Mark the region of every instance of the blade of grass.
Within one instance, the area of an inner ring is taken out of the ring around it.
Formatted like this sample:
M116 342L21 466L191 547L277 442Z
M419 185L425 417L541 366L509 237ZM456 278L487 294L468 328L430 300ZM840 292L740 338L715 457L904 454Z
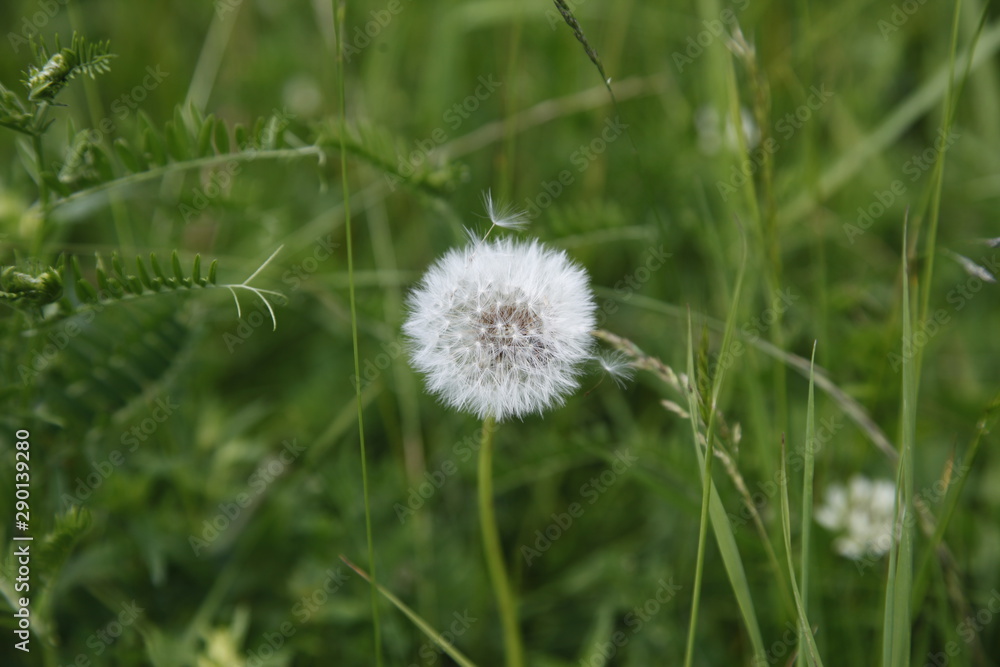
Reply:
M807 408L802 497L802 512L800 534L801 548L800 561L800 575L801 617L806 618L808 609L810 545L812 519L815 436L814 367L817 344L814 342L810 363L810 370ZM799 629L799 646L803 646L803 639L806 634L812 637L811 628L800 620ZM798 665L806 665L806 656L800 651L798 658ZM784 456L781 464L784 466Z
M898 453L880 428L859 403L831 381L824 369L818 368L815 373L815 384L835 401L840 409L852 420L871 441L890 461L895 462L898 457ZM684 318L684 309L678 306L638 294L630 294L627 303L622 296L609 289L597 287L594 290L599 296L655 312L660 312L679 319ZM749 336L741 332L736 332L747 344L765 354L795 369L804 377L809 377L810 365L808 360L800 356L787 352L756 336ZM712 329L718 331L725 330L725 322L700 314L699 319Z
M956 479L949 486L938 522L920 561L914 585L914 596L911 609L918 610L922 605L928 584L931 562L943 540L944 534L953 515L978 453L983 437L996 423L1000 410L1000 393L994 398L977 424L976 433L963 460Z
M932 191L929 209L929 229L924 254L925 259L918 314L918 321L924 323L928 317L940 213L940 209L944 180L945 159L948 147L947 141L936 156L932 176ZM943 102L943 115L940 132L942 136L950 136L959 97L970 75L973 57L977 43L985 25L988 6L984 7L978 28L970 46L965 71L961 80L956 84L954 78L954 70L958 45L961 1L955 3L949 64L949 75L947 92ZM923 346L916 352L917 358L915 366L918 384L922 365ZM919 227L915 226L913 243L917 242ZM921 218L917 216L918 225Z
M687 369L687 384L685 391L688 397L689 408L688 412L692 426L695 449L699 452L699 463L703 469L702 478L703 492L699 528L695 575L684 664L685 667L689 667L692 663L700 601L701 585L703 573L709 510L711 502L711 493L713 489L711 473L711 465L713 458L711 450L711 440L706 438L706 454L702 456L700 445L700 430L698 417L700 413L694 380L695 374L691 320L689 315L688 324Z
M820 176L815 189L803 192L779 209L778 217L780 228L792 224L807 216L819 203L834 195L877 155L895 142L947 92L949 69L946 63L921 86L900 102L878 127L856 141L853 146L833 160ZM1000 49L1000 24L994 24L984 31L980 41L981 48L974 53L970 50L962 53L962 58L969 57L971 71L990 61Z
M336 68L339 88L340 144L341 170L348 266L349 292L354 368L354 377L361 378L356 299L354 276L352 231L347 156L344 147L346 136L346 87L344 67L344 21L346 14L346 0L334 0L335 4L333 8L334 30L337 38ZM358 417L359 439L366 532L370 576L371 590L371 601L373 622L376 665L382 666L381 632L378 605L375 559L367 465L367 456L364 432L363 405L361 382L354 383Z
M812 631L807 618L804 602L796 580L791 544L791 526L789 504L787 488L788 484L785 460L785 444L782 440L780 467L782 529L787 560L794 598L796 603L799 627L799 661L819 667L823 664L818 651ZM808 654L802 654L802 642L803 638Z
M909 664L911 625L910 603L912 598L913 574L913 529L916 522L908 516L913 510L913 451L915 440L916 403L918 392L918 381L915 356L912 352L912 319L910 302L907 224L904 220L903 244L902 297L903 301L902 370L901 451L897 476L896 517L894 532L899 531L899 541L893 540L890 552L890 565L886 590L885 624L883 628L883 664L887 667L904 667Z
M703 483L702 523L700 528L699 549L687 647L685 657L685 665L691 664L700 590L700 572L704 555L705 527L705 506L707 502L709 520L729 579L751 641L755 656L763 657L765 652L753 602L742 561L727 514L710 475L711 467L714 420L719 393L726 370L721 367L714 378L705 435L706 451L701 450L698 416L700 412L694 387L693 341L690 318L688 322L688 385L685 389L687 393L695 447L699 465L704 472ZM742 247L741 260L723 336L722 349L728 349L734 334L748 251L745 235L740 224Z
M364 571L357 566L345 556L341 555L341 560L367 581L382 595L412 621L417 628L433 641L461 667L476 667L474 663L461 653L453 644L442 637L432 626L389 591L379 584Z

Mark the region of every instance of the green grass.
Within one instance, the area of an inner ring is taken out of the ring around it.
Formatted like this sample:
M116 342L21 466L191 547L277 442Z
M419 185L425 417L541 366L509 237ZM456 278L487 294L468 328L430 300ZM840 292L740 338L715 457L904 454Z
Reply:
M46 39L111 41L110 72L72 78L43 113L54 124L37 137L0 126L0 266L12 266L0 288L0 508L4 514L0 664L20 665L501 665L506 643L475 510L481 422L438 405L408 365L401 330L407 292L435 257L465 240L464 227L486 230L480 196L486 190L534 214L525 235L564 249L591 274L599 307L600 344L630 354L638 374L623 390L593 370L562 408L501 426L492 444L493 509L528 665L773 664L990 665L1000 639L996 597L1000 468L994 446L1000 371L1000 288L967 273L950 252L998 271L996 207L1000 191L1000 15L984 2L921 4L911 15L879 3L571 2L572 28L550 1L284 3L52 3L16 0L0 7L0 83L25 98L22 71L35 61L20 35L34 21ZM858 474L897 481L902 537L886 556L853 562L834 551L834 535L812 521L828 487ZM30 430L31 653L15 651L15 444L18 429ZM736 16L746 41L728 49L716 26ZM95 127L97 148L77 133ZM62 277L61 306L49 302Z

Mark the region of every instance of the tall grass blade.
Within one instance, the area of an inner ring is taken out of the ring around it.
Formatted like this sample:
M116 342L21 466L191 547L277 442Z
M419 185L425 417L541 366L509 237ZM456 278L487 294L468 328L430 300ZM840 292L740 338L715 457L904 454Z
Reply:
M804 619L808 614L810 547L813 501L814 456L816 447L815 430L814 367L817 344L814 342L810 363L810 367L806 427L805 449L803 455L802 512L800 534L801 547L800 564L800 581L799 588L801 599L801 615ZM812 638L811 628L800 620L799 629L799 646L803 646L806 633ZM806 656L800 651L798 658L798 665L807 665Z
M908 515L914 511L913 453L915 441L916 403L918 392L918 378L913 343L913 326L910 300L907 225L904 221L902 288L903 310L902 359L902 434L901 451L897 476L897 489L894 534L898 534L898 542L893 540L890 552L890 565L886 590L886 610L883 629L883 664L887 667L904 667L909 665L910 644L912 627L910 605L912 597L913 577L914 520Z
M348 265L349 294L354 368L354 377L361 378L353 252L350 194L346 153L343 149L346 133L346 89L344 65L345 35L343 26L346 13L346 0L334 0L333 14L334 18L334 31L337 37L336 67L339 87L341 160L341 169ZM371 604L374 630L375 662L380 667L383 663L381 641L381 626L379 616L374 548L364 426L361 382L354 383L358 417L359 438L366 531L370 577L365 577L371 582Z
M694 386L693 340L690 317L688 323L688 360L687 375L688 411L692 425L695 449L700 467L704 471L703 486L704 493L698 557L685 664L690 666L693 655L693 644L700 593L699 576L704 555L704 508L706 501L708 506L707 517L714 533L723 563L753 647L754 655L762 658L766 653L744 567L726 511L710 477L714 420L719 393L725 373L721 366L714 377L708 412L709 416L704 437L701 433L698 417L701 412ZM727 350L733 339L747 260L747 244L741 224L742 256L723 336L722 349ZM703 436L705 440L707 450L702 450L700 442Z
M787 480L784 442L782 442L780 467L781 497L781 510L782 528L790 580L796 604L799 628L799 663L822 667L822 662L807 616L803 599L796 580L791 543L791 525L787 485Z
M341 554L340 558L366 581L392 604L411 620L417 628L433 641L461 667L476 667L474 663L465 656L449 641L443 637L427 622L392 593L376 582L365 572L347 558Z

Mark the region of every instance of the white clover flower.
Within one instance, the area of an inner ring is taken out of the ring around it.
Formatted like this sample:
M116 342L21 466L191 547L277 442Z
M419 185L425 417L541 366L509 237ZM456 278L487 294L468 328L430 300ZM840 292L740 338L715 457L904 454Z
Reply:
M595 305L586 272L568 258L565 252L548 248L539 243L501 239L450 250L428 270L418 287L409 295L409 315L403 329L411 344L411 365L426 376L427 388L449 406L474 413L480 418L493 417L498 421L537 412L564 402L564 396L576 387L580 364L590 358Z
M873 481L856 474L851 478L847 487L835 483L826 490L824 505L815 510L815 519L821 525L834 532L844 533L834 541L835 550L845 557L858 560L866 556L879 557L889 551L894 539L894 520L896 487L893 482L886 480Z

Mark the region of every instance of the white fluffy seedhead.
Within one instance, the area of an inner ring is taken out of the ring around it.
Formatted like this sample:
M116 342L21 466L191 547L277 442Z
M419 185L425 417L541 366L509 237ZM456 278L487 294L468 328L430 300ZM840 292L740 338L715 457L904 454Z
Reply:
M448 405L484 418L491 415L498 421L541 411L564 400L565 395L576 388L580 364L590 358L595 306L587 274L562 251L552 250L538 243L502 239L451 250L430 268L409 298L409 316L403 328L411 344L411 364L425 376L429 390Z

